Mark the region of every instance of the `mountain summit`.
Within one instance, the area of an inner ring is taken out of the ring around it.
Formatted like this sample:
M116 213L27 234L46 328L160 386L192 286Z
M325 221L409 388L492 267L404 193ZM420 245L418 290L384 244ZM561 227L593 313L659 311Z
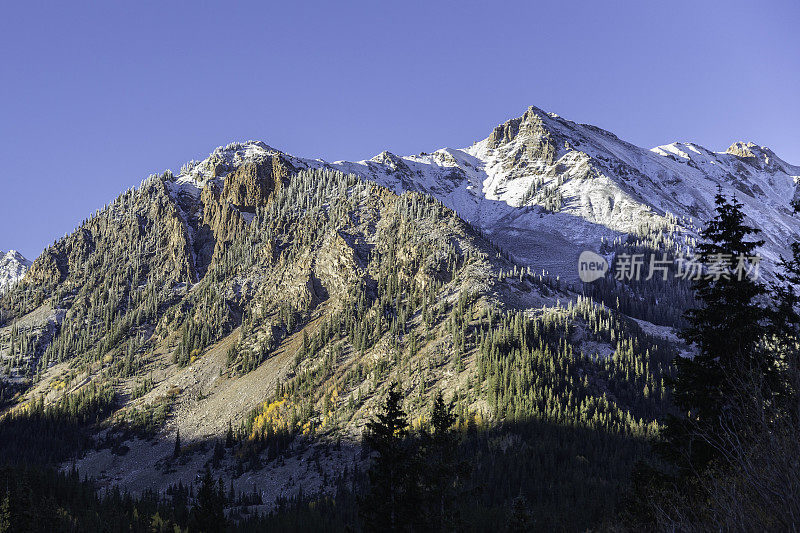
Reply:
M727 195L737 195L751 221L763 231L767 242L761 251L768 266L787 253L786 244L791 234L800 230L797 220L791 216L791 200L796 198L800 167L785 163L770 150L752 143L736 143L724 152L715 152L693 143L675 143L646 150L597 127L573 122L531 106L523 115L497 126L488 137L465 149L442 149L427 155L398 158L389 166L379 160L338 165L396 189L411 187L431 194L491 235L521 261L566 277L574 277L573 266L581 249L599 249L601 242L633 236L648 240L660 233L673 235L678 246L711 216L714 196L719 188ZM405 165L406 173L395 170Z
M15 250L11 250L6 253L0 252L0 281L0 292L2 292L14 284L23 277L31 265L31 262L24 257L20 253Z

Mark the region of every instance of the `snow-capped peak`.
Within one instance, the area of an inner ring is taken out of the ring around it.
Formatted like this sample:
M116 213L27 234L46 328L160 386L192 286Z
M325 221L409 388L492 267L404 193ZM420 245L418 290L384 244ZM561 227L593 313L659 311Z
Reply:
M8 288L22 278L31 266L31 262L15 250L11 250L5 253L0 251L1 258L0 259L0 294Z
M800 169L781 160L770 149L751 143L736 143L725 152L715 152L692 142L676 142L649 150L631 144L596 126L577 123L532 106L521 116L497 125L488 137L464 149L444 149L401 158L386 151L368 161L334 163L338 169L359 174L397 190L413 189L429 193L513 251L517 258L559 273L575 270L569 257L580 248L596 248L604 240L662 232L696 235L698 227L711 217L718 188L742 201L751 222L763 230L767 243L762 251L768 263L775 264L793 235L800 233L800 223L791 215L790 202L796 195Z

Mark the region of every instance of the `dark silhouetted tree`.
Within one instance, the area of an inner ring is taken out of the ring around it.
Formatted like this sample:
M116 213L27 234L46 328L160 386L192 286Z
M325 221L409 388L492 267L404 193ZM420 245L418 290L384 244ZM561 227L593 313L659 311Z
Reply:
M394 382L390 387L382 411L368 424L365 439L367 446L377 454L369 472L369 491L361 503L361 514L367 531L411 531L419 517L417 508L418 498L416 468L413 448L408 438L408 425L405 413L402 408L402 398L398 383Z
M508 533L526 533L532 530L533 522L532 517L531 517L527 500L523 495L519 495L513 500L508 520L507 529Z
M432 530L437 531L454 528L456 519L454 510L460 487L460 471L464 469L457 461L458 435L452 430L457 418L454 412L455 402L446 403L441 392L439 390L434 398L431 413L430 430L424 434L421 452L421 476L423 488L426 526Z
M223 482L216 483L213 478L209 469L207 469L204 475L201 486L197 494L197 500L195 505L190 512L189 531L192 533L219 533L225 531L226 523L224 511L225 499Z
M663 449L667 457L675 461L684 474L701 470L718 454L712 437L723 424L738 391L755 377L767 388L776 384L774 358L761 347L767 313L762 298L766 292L763 283L741 270L737 271L740 259L753 257L763 241L750 240L750 236L758 234L759 230L746 225L740 203L734 197L730 202L719 192L716 196L716 213L702 233L704 240L698 247L698 255L708 269L693 285L699 305L686 313L688 325L680 336L697 348L694 357L676 357L676 374L672 384L674 402L686 416L673 416L668 419L664 434L667 444ZM704 438L693 437L701 431Z

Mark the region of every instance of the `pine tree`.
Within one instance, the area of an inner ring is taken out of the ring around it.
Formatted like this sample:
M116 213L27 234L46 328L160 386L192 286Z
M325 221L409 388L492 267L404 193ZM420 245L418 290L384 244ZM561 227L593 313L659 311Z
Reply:
M436 531L451 529L455 526L454 508L458 494L459 475L462 468L456 461L458 438L452 428L458 418L454 412L455 401L445 402L442 394L439 390L434 399L431 411L430 431L424 435L421 458L422 465L421 474L424 492L424 504L426 511L426 527Z
M377 455L369 471L369 492L361 503L361 512L367 531L407 531L412 529L417 518L415 506L417 502L416 476L413 451L408 440L408 426L405 413L402 408L402 398L398 383L394 381L390 386L383 409L367 426L365 442Z
M233 446L234 442L234 437L233 433L232 424L230 420L229 421L228 428L226 433L225 442L225 447L229 448Z
M776 358L783 363L782 373L786 378L778 392L780 408L792 417L795 423L800 423L800 354L800 294L797 290L800 285L800 242L796 241L791 244L791 258L781 258L781 270L777 274L778 281L773 288L773 306L770 311L770 331ZM800 213L800 202L793 202L795 214Z
M679 357L674 387L677 405L690 413L687 417L668 417L663 443L656 447L678 472L659 470L649 466L637 469L633 479L637 489L628 511L636 529L654 524L671 529L726 530L746 531L791 529L797 520L797 498L784 496L796 493L797 431L797 356L800 349L800 316L797 311L800 300L795 288L800 280L800 244L793 244L791 259L782 261L783 270L769 290L756 282L707 281L696 284L701 306L690 314L690 326L683 336L696 343L698 352L693 361ZM734 250L750 254L758 243L744 240L757 231L744 225L739 203L722 201L718 194L717 215L704 234L708 241L702 248L706 254Z
M695 281L693 286L699 305L686 313L688 326L681 334L682 338L695 346L697 352L694 357L677 357L675 361L676 375L672 383L674 402L687 417L672 416L668 419L664 434L667 444L663 450L670 459L678 461L681 468L695 472L706 466L718 453L713 442L721 424L725 424L738 391L755 377L765 388L775 383L774 359L760 347L767 314L762 299L766 292L763 284L749 276L734 273L740 258L752 257L763 241L748 240L750 236L758 234L759 230L745 225L742 205L734 197L730 202L719 192L716 196L716 213L702 233L704 240L698 247L698 255L705 265L713 265L707 273ZM703 438L694 437L700 431Z
M225 531L226 521L224 510L225 501L224 486L221 480L217 484L211 475L210 470L206 469L201 486L197 494L197 500L195 505L191 510L190 514L189 529L190 533L220 533Z
M532 521L527 500L524 496L520 494L513 500L508 520L507 529L508 533L526 533L532 530Z

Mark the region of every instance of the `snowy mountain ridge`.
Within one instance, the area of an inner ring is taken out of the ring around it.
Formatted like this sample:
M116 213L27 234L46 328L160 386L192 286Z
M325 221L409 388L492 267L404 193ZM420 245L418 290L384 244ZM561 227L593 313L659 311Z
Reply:
M0 294L14 284L23 277L31 265L31 262L15 250L11 250L6 253L0 252L0 281Z
M175 182L177 193L198 197L200 189L209 179L224 182L226 171L244 163L278 155L297 169L327 167L362 176L396 191L413 190L431 194L472 224L480 228L521 261L562 276L573 277L575 260L582 249L598 250L602 242L633 236L671 235L675 240L690 239L711 215L717 190L737 197L752 222L763 231L766 243L762 250L767 265L774 265L800 228L800 222L792 216L791 201L798 197L797 183L800 178L800 167L784 162L769 149L752 143L736 142L723 152L714 152L696 144L677 142L649 149L637 147L596 126L576 123L531 106L522 116L498 125L487 138L461 149L444 148L428 153L401 157L386 151L368 160L329 162L290 156L257 140L217 148L205 161L186 164Z

